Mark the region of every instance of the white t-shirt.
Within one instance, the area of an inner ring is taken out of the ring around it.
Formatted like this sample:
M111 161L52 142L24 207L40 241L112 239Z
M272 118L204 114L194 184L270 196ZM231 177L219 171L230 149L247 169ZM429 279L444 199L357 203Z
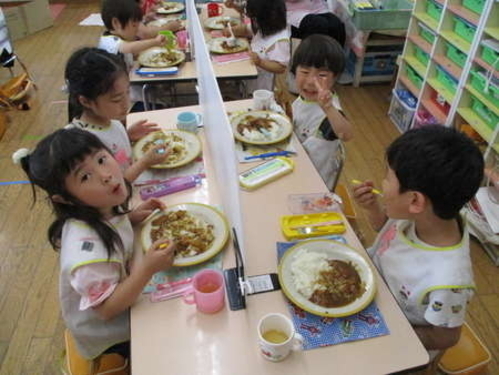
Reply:
M124 53L120 52L120 45L124 42L121 38L115 35L109 34L105 34L100 37L98 48L106 51L112 54L122 55L126 64L128 71L133 67L133 60L134 62L133 54L129 53Z
M78 119L73 119L71 124L79 128L90 132L97 136L111 151L114 157L118 162L122 170L125 171L132 163L132 150L130 141L124 125L119 120L111 120L110 125L106 127L86 123Z
M287 28L269 36L263 37L261 33L257 32L254 36L251 42L251 50L257 54L260 58L277 62L285 66L288 65L290 58L290 30ZM258 77L254 86L250 85L250 91L253 91L257 89L265 89L273 92L274 82L274 74L258 67L257 66Z
M99 317L92 308L101 303L112 294L117 284L127 277L127 267L133 253L133 230L127 215L121 215L113 218L108 222L118 234L124 244L124 250L119 249L109 258L106 248L96 231L84 222L73 219L66 221L62 230L60 260L61 267L60 282L60 301L63 318L67 327L71 331L79 351L84 357L89 359L94 358L113 345L130 340L129 311L125 311L113 318L105 321ZM83 275L92 276L87 280Z

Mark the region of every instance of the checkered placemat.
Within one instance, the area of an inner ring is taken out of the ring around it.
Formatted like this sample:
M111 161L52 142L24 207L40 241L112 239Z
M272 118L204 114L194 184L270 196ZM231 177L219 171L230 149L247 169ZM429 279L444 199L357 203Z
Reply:
M314 315L303 310L288 300L288 306L295 328L304 338L303 349L306 350L346 342L360 340L389 334L388 328L379 309L374 301L362 311L350 316L341 318L331 318ZM277 242L277 252L279 261L285 252L298 242ZM346 244L345 239L341 236L330 236L324 238L335 240Z

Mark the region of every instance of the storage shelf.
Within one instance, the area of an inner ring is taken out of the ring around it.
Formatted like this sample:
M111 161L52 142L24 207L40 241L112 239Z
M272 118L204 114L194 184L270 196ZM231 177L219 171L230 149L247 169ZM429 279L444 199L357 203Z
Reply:
M499 40L499 27L487 27L484 29L485 33L486 33L492 37L497 40Z
M429 99L424 99L421 103L423 107L435 117L440 124L444 124L446 123L447 115L436 105Z
M470 108L458 108L457 112L479 133L481 137L489 143L492 141L492 137L493 133L492 129L486 125L484 121ZM494 150L499 153L499 144L495 144L492 146Z
M448 4L448 9L453 13L457 15L466 20L472 24L476 26L478 25L480 17L481 16L464 7L460 5L456 4Z
M413 13L415 14L413 15L418 19L424 23L431 29L436 32L436 31L438 27L438 22L432 18L427 14L422 12Z
M444 55L435 55L433 58L435 62L436 62L441 66L448 72L457 80L459 80L461 76L463 70L459 67Z
M412 34L411 33L408 37L409 40L411 41L425 52L429 54L431 53L431 51L432 45L424 39L418 35Z
M441 94L448 103L452 103L454 99L455 95L455 94L450 91L440 82L435 78L430 78L429 77L428 82L439 94Z
M499 116L499 108L486 97L480 92L468 84L467 86L466 84L466 89L476 97L484 104L498 116Z
M403 56L403 58L421 77L425 77L426 68L423 64L412 55L407 55L409 56Z
M473 61L488 71L492 70L495 77L498 78L499 78L499 70L497 69L493 69L492 66L479 57L475 57L475 58Z
M454 32L450 30L446 30L441 32L441 36L449 42L450 42L460 49L462 52L469 53L469 52L471 48L471 43L462 38Z
M419 97L420 89L415 86L406 76L402 75L401 74L399 79L403 84L417 99L418 95Z

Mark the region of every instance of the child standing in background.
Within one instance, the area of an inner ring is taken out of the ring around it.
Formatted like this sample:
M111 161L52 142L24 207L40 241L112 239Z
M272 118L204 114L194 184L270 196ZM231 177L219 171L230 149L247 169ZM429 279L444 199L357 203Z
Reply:
M128 208L128 201L131 195L131 186L124 178L118 163L98 138L89 132L78 129L60 129L43 139L32 152L20 150L13 155L14 162L20 162L33 186L38 186L46 192L57 218L51 225L48 232L50 242L55 249L60 251L60 302L63 318L77 345L79 353L87 359L93 359L105 353L116 353L129 358L130 325L129 310L154 273L172 266L174 254L174 244L162 239L155 242L140 262L132 262L134 236L132 225L141 222L156 208L165 208L159 200L146 201L131 212Z
M113 154L123 170L128 181L133 181L145 170L151 166L162 162L168 155L168 150L162 145L156 146L147 152L145 156L132 164L132 151L130 141L136 141L151 132L159 130L157 124L142 120L133 124L126 130L122 122L126 117L130 104L128 74L122 60L117 56L96 48L83 48L73 53L66 64L65 77L69 94L69 117L70 125L89 131L97 135Z
M471 139L454 129L441 126L428 126L408 131L390 145L386 153L388 168L383 184L383 207L373 193L373 184L370 180L354 187L354 199L367 211L372 227L379 232L375 242L368 252L415 331L433 359L439 351L457 344L465 317L466 307L473 293L474 286L469 244L468 226L465 218L460 215L461 208L475 195L482 181L484 164L482 155Z
M299 139L329 189L333 189L337 174L335 159L340 141L349 141L353 136L352 124L343 115L338 96L334 93L333 88L335 82L344 69L345 63L345 58L343 50L339 44L329 36L321 35L311 35L301 42L294 54L290 71L294 74L299 96L292 104L292 114L295 133Z
M258 72L258 77L255 84L250 84L249 92L258 89L265 89L273 91L274 85L274 74L284 73L289 62L290 58L290 32L286 22L286 9L284 0L248 0L246 4L246 15L251 19L251 29L244 25L234 28L234 34L237 36L242 36L251 38L251 50L250 54L252 62L256 65ZM223 34L228 35L228 31L226 29Z

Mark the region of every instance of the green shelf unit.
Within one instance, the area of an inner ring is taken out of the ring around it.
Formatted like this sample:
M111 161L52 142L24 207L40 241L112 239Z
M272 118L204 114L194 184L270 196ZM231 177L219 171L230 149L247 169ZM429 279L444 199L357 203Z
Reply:
M416 57L412 55L404 56L404 60L422 77L424 77L426 69L426 65L425 67Z
M497 40L499 40L499 26L497 27L487 27L484 29L485 33Z
M499 116L499 107L494 104L490 99L485 96L480 92L470 85L468 85L470 84L466 85L466 89L476 97L492 111L495 115Z
M455 33L454 31L450 30L445 30L447 31L442 31L441 36L449 42L457 47L463 52L467 53L470 51L471 47L471 43L470 43Z
M427 26L434 31L436 31L438 27L438 22L431 17L431 16L426 13L422 12L417 12L419 13L414 13L414 16L421 21Z
M483 139L489 143L492 141L493 130L470 108L458 108L457 111L480 135ZM494 144L493 147L495 151L499 153L499 144Z
M447 102L452 103L454 99L455 95L455 94L450 91L446 86L439 81L438 81L436 77L432 77L434 78L430 78L427 80L431 87L444 97Z

